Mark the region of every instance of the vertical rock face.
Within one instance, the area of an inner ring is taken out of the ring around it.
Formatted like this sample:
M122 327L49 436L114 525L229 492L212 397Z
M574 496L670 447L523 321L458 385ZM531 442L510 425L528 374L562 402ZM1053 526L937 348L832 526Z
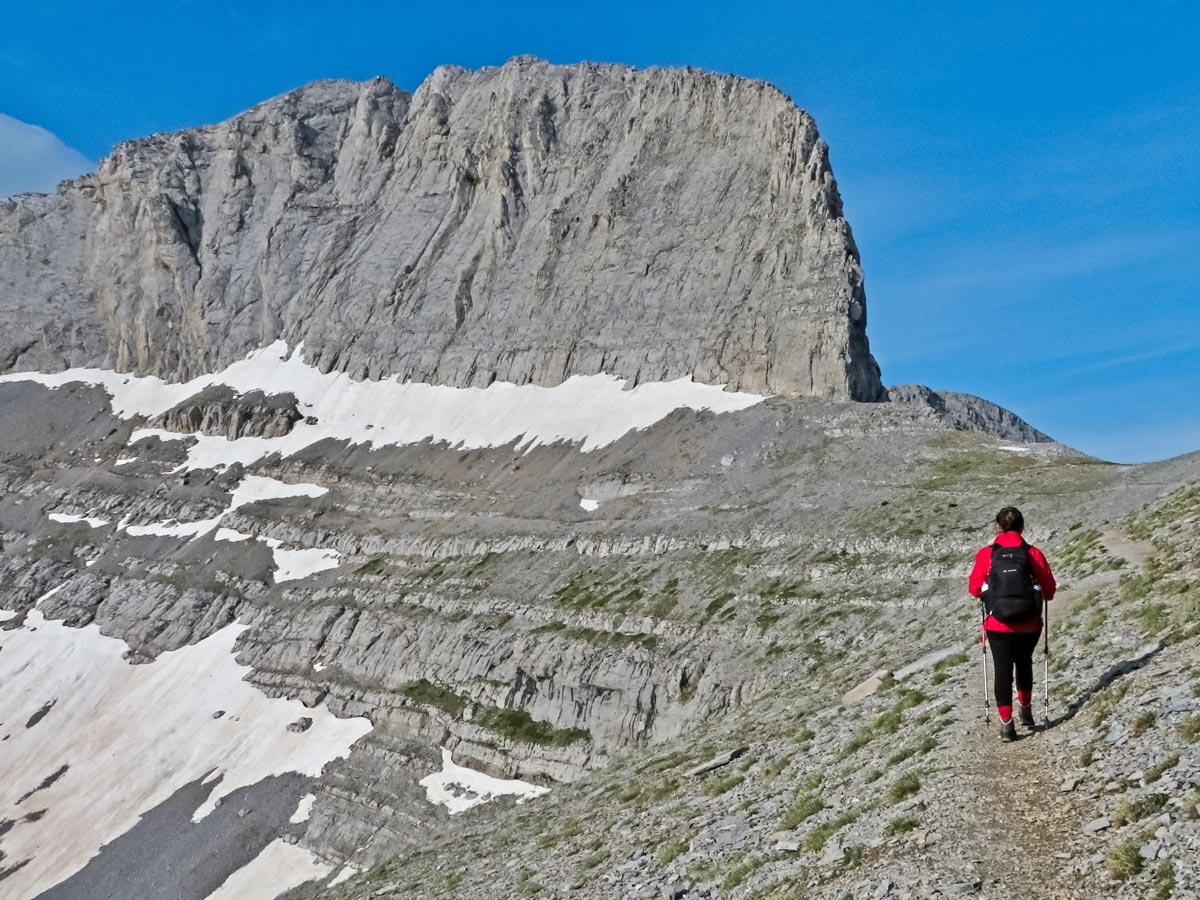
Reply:
M594 65L559 66L521 57L496 70L437 69L411 97L381 77L366 83L320 82L278 97L221 124L121 144L95 174L64 185L57 194L0 200L0 370L96 364L176 379L211 371L277 338L304 343L306 357L325 369L467 387L501 381L554 385L573 375L607 372L639 382L689 377L746 391L873 401L886 397L867 342L862 269L814 121L777 90L763 83L695 72Z

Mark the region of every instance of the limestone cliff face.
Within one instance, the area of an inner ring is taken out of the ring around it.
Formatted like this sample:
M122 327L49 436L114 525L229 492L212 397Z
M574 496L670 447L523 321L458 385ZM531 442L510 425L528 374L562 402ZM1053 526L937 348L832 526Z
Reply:
M124 143L90 176L65 184L56 195L0 200L0 370L96 364L176 379L215 369L278 337L297 344L323 369L465 386L502 381L554 385L573 375L606 372L640 382L689 376L742 390L870 401L886 397L867 344L863 274L822 141L812 119L777 90L763 83L696 72L585 64L564 67L521 57L498 69L440 68L411 96L385 80L318 82L269 101L224 123Z

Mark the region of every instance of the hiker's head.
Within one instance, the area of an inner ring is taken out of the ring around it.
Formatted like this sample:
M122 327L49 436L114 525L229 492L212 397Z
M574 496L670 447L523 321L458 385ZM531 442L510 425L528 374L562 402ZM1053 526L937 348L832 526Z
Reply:
M1010 532L1022 533L1024 528L1024 521L1022 513L1016 507L1003 507L995 517L995 523L999 533Z

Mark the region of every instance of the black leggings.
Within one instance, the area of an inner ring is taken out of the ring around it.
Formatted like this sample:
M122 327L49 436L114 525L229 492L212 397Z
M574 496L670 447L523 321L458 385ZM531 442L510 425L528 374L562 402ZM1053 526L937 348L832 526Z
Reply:
M994 692L997 706L1012 706L1012 686L1014 667L1015 667L1017 690L1031 691L1033 686L1033 657L1040 635L1040 631L1031 633L1010 633L987 630L987 642L994 662Z

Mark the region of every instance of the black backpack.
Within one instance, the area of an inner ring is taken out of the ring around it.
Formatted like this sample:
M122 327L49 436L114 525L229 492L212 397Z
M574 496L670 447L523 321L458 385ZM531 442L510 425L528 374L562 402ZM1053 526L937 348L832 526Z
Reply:
M1003 547L995 542L991 548L991 566L987 582L988 589L984 594L985 608L988 614L1003 623L1014 623L1035 618L1041 614L1041 591L1035 590L1036 584L1029 552L1030 546L1023 540L1018 547Z

